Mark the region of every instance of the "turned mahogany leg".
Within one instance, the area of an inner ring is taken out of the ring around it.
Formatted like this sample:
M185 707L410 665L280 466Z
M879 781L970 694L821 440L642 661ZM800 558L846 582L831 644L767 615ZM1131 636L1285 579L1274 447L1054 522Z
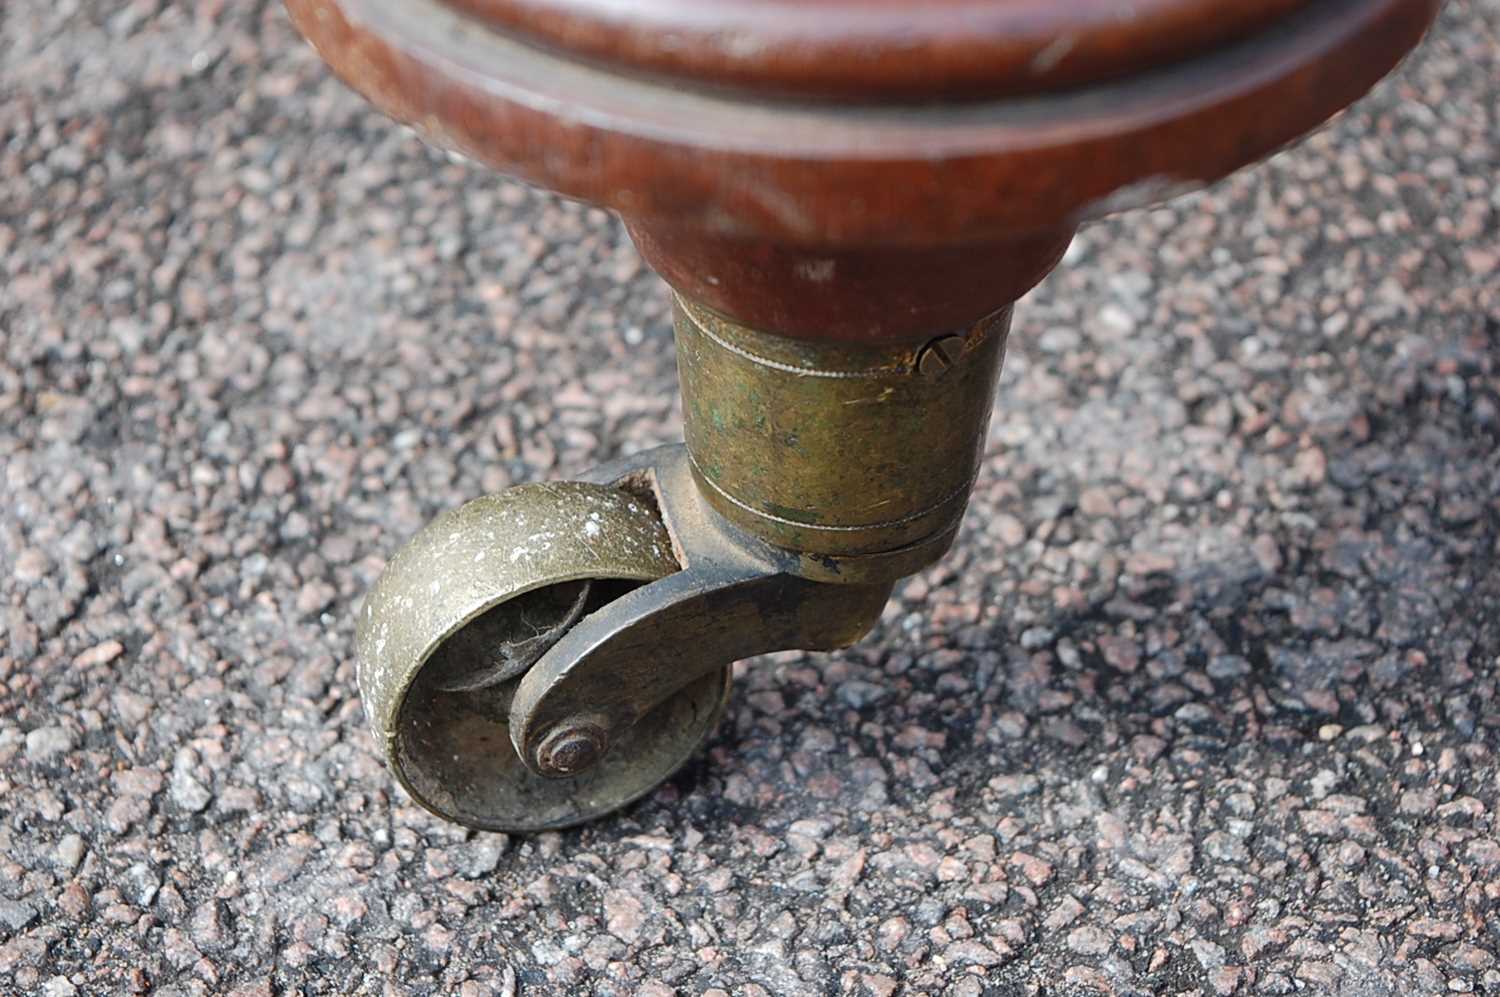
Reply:
M608 813L647 792L695 751L723 711L733 661L781 648L833 650L857 641L877 621L894 581L940 558L955 538L976 475L1014 303L1056 265L1080 223L1208 184L1294 140L1364 93L1421 38L1439 0L1155 0L1122 7L1111 0L839 0L642 0L628 5L566 0L286 0L296 23L340 77L435 142L535 183L619 211L642 254L673 288L686 440L561 483L525 485L467 503L430 524L395 555L360 611L359 682L374 733L395 774L422 805L463 824L511 831L561 827Z

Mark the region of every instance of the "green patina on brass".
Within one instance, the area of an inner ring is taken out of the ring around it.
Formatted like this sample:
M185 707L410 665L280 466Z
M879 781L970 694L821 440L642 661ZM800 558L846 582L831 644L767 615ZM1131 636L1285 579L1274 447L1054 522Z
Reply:
M895 550L952 527L963 513L979 461L1009 327L1010 309L1002 309L971 327L922 345L868 347L795 340L747 328L679 297L675 307L679 370L684 400L686 442L700 484L717 513L777 546L812 554L859 555Z

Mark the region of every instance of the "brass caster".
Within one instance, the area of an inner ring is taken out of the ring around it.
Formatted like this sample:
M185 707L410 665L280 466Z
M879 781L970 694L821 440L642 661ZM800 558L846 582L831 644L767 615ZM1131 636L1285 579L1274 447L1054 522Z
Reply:
M747 329L679 301L677 329L685 402L686 441L595 470L588 481L519 487L471 503L431 524L394 558L366 601L358 628L359 681L376 736L391 767L416 800L444 817L484 829L531 830L568 826L630 803L673 772L703 740L722 712L733 662L780 649L835 650L859 640L878 620L895 580L939 559L953 542L972 483L1008 330L1008 309L922 347L814 347Z
M527 484L470 502L432 522L396 555L366 599L358 624L358 678L365 708L387 763L414 800L440 816L481 829L531 832L569 826L617 809L647 793L689 758L715 726L727 702L731 675L727 666L707 670L655 704L644 722L613 733L609 749L587 728L554 736L542 746L556 779L538 775L524 764L512 744L509 707L527 670L573 625L623 593L678 571L670 537L648 499L595 483Z
M878 620L896 573L903 573L912 555L810 561L740 531L705 502L696 484L684 446L663 448L597 471L592 481L524 485L471 502L431 523L394 557L364 602L358 625L359 684L368 717L387 764L415 800L440 816L477 828L522 832L567 827L599 816L639 799L683 764L713 729L726 706L734 661L780 649L832 650L854 643ZM927 561L940 555L952 533L915 548ZM836 584L816 578L830 573L848 576Z

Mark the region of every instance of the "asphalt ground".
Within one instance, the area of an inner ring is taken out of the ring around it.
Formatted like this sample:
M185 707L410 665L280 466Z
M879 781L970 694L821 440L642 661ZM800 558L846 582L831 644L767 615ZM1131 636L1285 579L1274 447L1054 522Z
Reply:
M512 183L427 147L334 82L274 3L121 4L9 0L0 7L0 994L1063 994L1500 993L1500 453L1499 2L1454 0L1423 48L1367 100L1301 146L1205 192L1087 228L1059 270L1022 303L974 503L954 554L908 583L874 635L850 651L743 664L727 717L705 752L656 793L618 816L569 833L522 837L469 833L411 806L376 757L355 690L351 628L361 595L399 544L437 512L512 483L564 475L680 435L667 296L610 216Z

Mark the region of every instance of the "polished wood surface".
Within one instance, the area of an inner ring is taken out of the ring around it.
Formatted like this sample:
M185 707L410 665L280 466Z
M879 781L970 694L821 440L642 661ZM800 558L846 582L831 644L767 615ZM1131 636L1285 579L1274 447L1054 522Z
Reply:
M887 340L918 337L945 323L962 325L1007 304L1046 273L1076 226L1091 217L1161 199L1214 181L1299 137L1366 92L1421 38L1440 0L1323 0L1290 8L1257 31L1087 86L997 98L976 90L952 100L787 101L780 92L695 84L620 71L587 56L539 47L495 26L499 5L460 11L453 0L286 0L299 27L343 78L382 108L442 144L528 181L620 211L650 261L681 291L747 324L811 338ZM1131 19L1170 8L1208 10L1185 1L1129 5ZM806 4L836 22L839 12L880 7L851 2ZM936 24L960 4L910 5L930 12ZM1040 10L1043 0L985 5ZM1098 3L1055 3L1058 10L1087 11Z
M700 83L827 98L862 99L971 98L1035 92L1108 79L1185 57L1259 30L1314 0L943 0L475 0L447 0L450 5L531 40L617 67L685 77Z

